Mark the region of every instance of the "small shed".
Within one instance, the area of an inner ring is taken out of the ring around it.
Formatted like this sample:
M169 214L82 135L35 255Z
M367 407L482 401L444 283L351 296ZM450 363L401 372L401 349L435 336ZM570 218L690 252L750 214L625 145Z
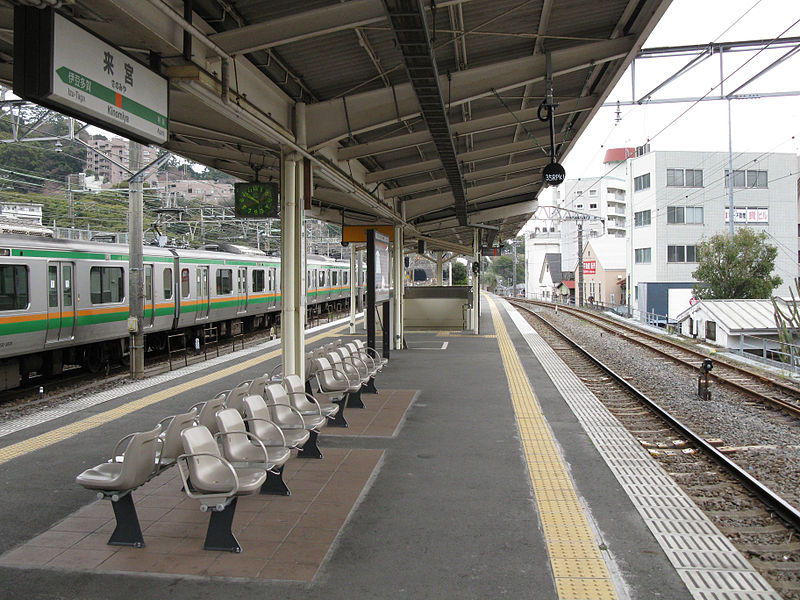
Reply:
M700 300L678 315L677 318L680 334L702 340L719 347L750 353L761 353L779 348L777 327L775 321L773 303L768 299L730 299L726 300Z

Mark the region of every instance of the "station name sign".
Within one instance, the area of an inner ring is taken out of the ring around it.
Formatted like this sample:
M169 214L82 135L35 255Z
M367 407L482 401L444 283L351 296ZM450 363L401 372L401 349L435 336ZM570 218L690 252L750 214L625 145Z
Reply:
M168 107L169 97L168 80L122 50L106 42L75 22L53 10L16 6L14 11L14 93L21 97L146 144L164 144L168 138Z
M481 247L480 252L481 256L488 257L492 257L501 256L505 246L501 245L499 246L485 246Z

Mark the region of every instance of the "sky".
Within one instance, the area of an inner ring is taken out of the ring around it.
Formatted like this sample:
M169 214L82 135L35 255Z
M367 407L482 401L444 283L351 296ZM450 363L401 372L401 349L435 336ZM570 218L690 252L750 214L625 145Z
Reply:
M609 170L601 163L606 149L650 143L652 150L728 151L728 106L726 101L704 101L693 106L689 103L621 106L621 121L615 122L616 107L601 108L563 162L568 179L601 175ZM800 36L800 0L674 0L643 46L645 48L708 43L714 41L737 41ZM731 102L732 142L733 152L785 152L800 154L800 95L777 98L735 100ZM715 55L690 72L659 91L653 98L696 97L719 94L720 70L719 57ZM756 52L736 52L724 58L725 93L729 93L785 53L786 49L769 49L756 56ZM800 91L800 54L792 57L743 89L739 93L754 92ZM636 62L636 93L638 99L688 62L692 56L641 60ZM632 97L630 67L605 102L629 101Z

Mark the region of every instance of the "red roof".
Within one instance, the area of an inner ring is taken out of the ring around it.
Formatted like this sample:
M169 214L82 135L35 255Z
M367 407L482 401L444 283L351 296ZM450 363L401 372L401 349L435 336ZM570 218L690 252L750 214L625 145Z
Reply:
M606 151L603 163L605 164L613 162L620 162L626 160L626 159L635 157L636 153L635 148L613 148Z
M561 283L570 289L575 289L575 281L573 280L562 280L562 282Z

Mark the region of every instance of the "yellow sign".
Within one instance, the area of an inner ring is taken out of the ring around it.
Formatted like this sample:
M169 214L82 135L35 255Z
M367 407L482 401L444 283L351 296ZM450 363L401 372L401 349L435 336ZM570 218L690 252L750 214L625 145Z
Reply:
M393 241L394 227L390 225L360 226L350 226L346 225L342 227L342 242L366 242L366 231L369 229L374 229L383 234L389 237L389 241Z

